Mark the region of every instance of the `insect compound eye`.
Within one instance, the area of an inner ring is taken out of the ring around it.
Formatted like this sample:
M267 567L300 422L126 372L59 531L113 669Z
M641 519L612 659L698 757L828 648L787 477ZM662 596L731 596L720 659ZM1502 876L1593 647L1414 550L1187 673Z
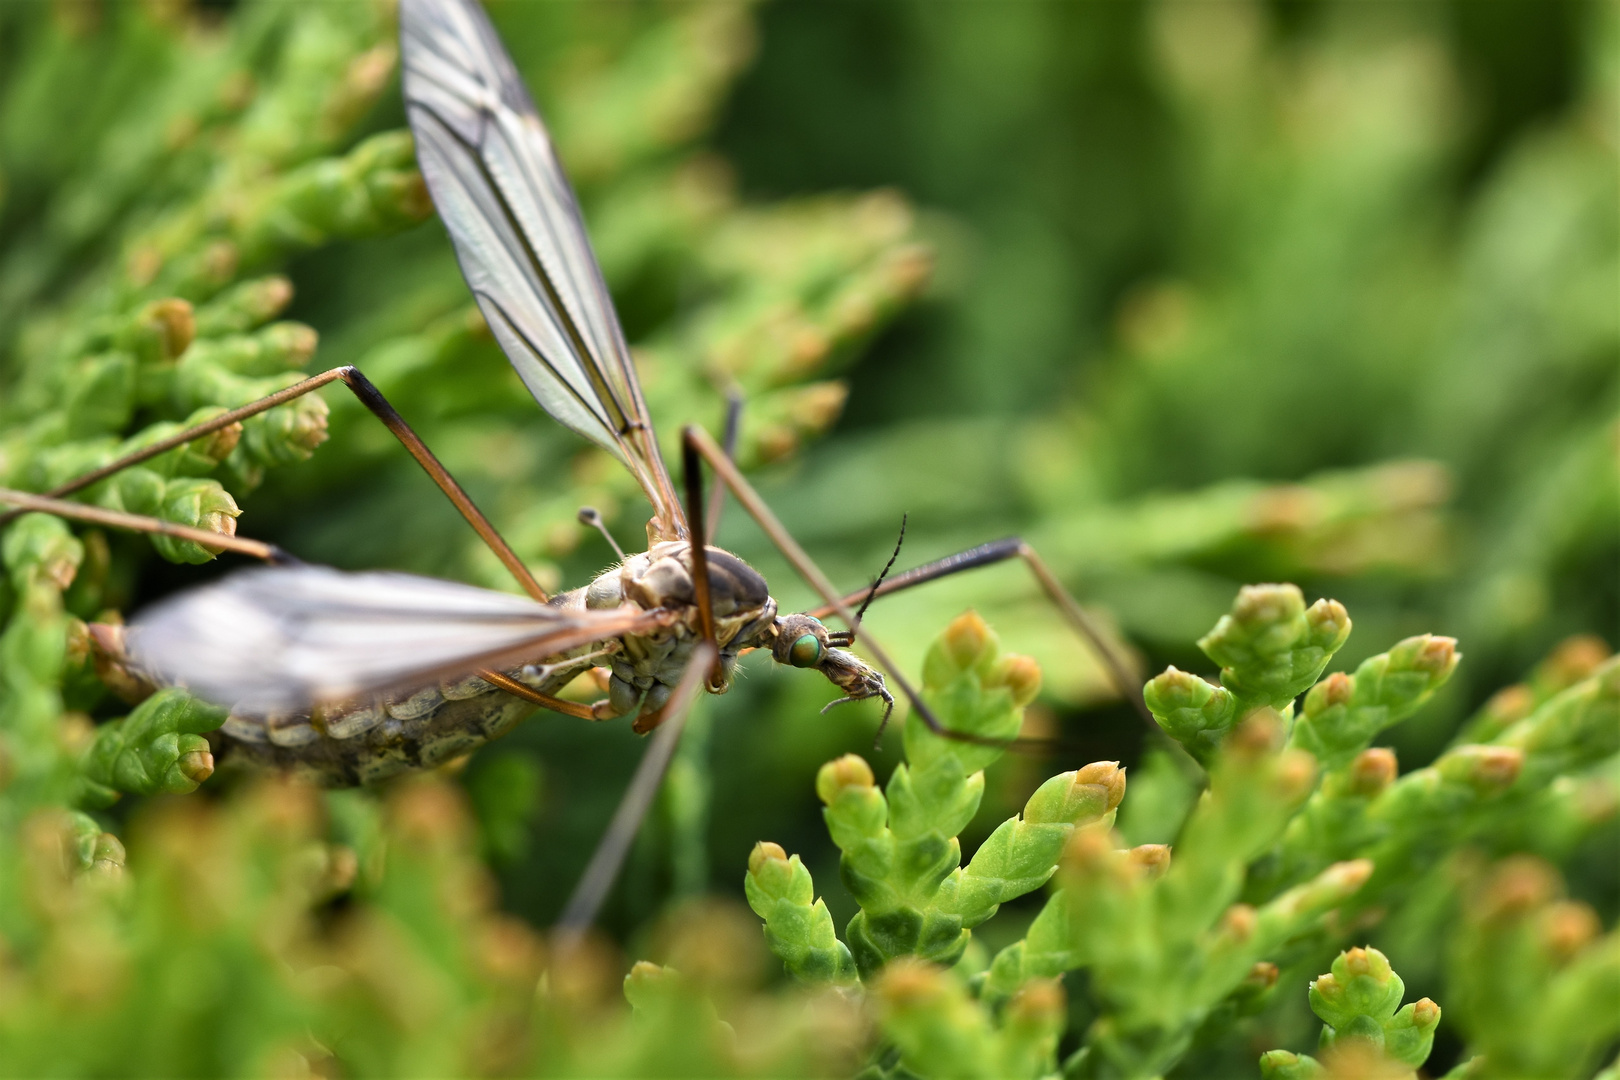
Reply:
M811 633L805 633L795 640L789 650L789 660L792 665L801 668L810 668L816 666L822 658L823 647L817 636Z

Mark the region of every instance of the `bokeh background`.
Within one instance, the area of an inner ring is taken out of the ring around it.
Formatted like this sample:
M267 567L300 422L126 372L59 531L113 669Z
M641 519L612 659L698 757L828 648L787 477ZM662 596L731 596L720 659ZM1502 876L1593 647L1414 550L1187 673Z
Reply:
M849 401L823 437L753 475L792 530L838 581L855 588L881 567L908 512L902 567L1008 534L1029 537L1082 599L1111 619L1151 673L1167 663L1207 670L1194 646L1246 580L1289 580L1350 605L1358 627L1341 659L1347 669L1399 636L1426 631L1456 635L1468 659L1443 699L1391 735L1405 768L1429 761L1467 713L1571 633L1614 634L1617 610L1616 362L1620 357L1612 8L1597 4L1489 3L773 4L727 30L728 67L695 145L646 169L692 169L751 221L736 256L784 277L815 272L806 216L866 204L869 219L821 223L866 235L873 250L921 245L933 270L920 294L869 333L847 333L814 363L844 379ZM643 858L614 901L621 926L634 925L680 891L735 891L752 841L770 837L805 855L841 917L834 860L809 782L821 760L866 746L876 709L856 706L817 716L829 688L755 657L732 694L707 702L647 843L671 858ZM869 625L912 663L947 618L970 605L1046 668L1045 723L1083 758L1140 759L1144 733L1017 565L978 571L877 605ZM380 437L335 426L335 441L364 438L375 452L315 487L306 468L279 474L262 512L291 547L346 565L402 565L445 572L469 547L460 526ZM632 737L542 717L474 761L467 782L504 788L521 765L537 778L527 846L503 870L508 904L542 923L554 913L636 756ZM435 224L295 267L299 314L324 332L326 362L358 356L367 298L396 295L430 254L447 280L443 236ZM663 359L672 330L715 301L713 270L677 242L659 264L611 269L632 336ZM493 6L545 109L568 76L552 59L559 17L602 40L627 30L615 15ZM558 498L554 458L526 471L514 495L491 455L471 450L456 471L507 505ZM688 420L718 427L728 373L766 361L709 350L709 384L659 415L665 436ZM721 539L761 567L786 605L812 598L733 505ZM813 355L826 282L786 298L776 333ZM999 822L1057 762L1012 763L980 820ZM606 548L582 531L554 546L561 581L579 583L607 563ZM408 416L438 408L450 450L488 414L414 399ZM579 178L600 237L625 178ZM517 394L502 414L526 439L545 424ZM745 444L763 428L770 401L745 412ZM624 504L614 528L633 541L640 508ZM557 120L564 152L593 136ZM575 503L563 498L549 521L561 531ZM431 528L456 555L426 550Z
M1148 674L1170 664L1212 674L1194 645L1246 581L1289 581L1347 604L1357 628L1335 666L1347 669L1405 635L1428 631L1456 636L1467 659L1437 702L1389 734L1405 769L1430 761L1469 713L1571 634L1613 639L1620 624L1620 180L1616 167L1620 26L1614 4L1576 0L1065 2L785 1L752 6L508 1L487 5L547 116L580 194L666 442L683 422L719 427L729 389L746 394L741 458L785 523L838 582L857 588L883 565L908 514L901 568L1009 534L1027 537ZM401 230L320 244L284 263L296 293L285 315L320 332L310 371L356 362L377 382L550 583L582 584L613 560L603 542L573 521L582 502L600 506L626 547L639 540L644 510L610 465L541 415L475 325L441 225L431 219ZM0 159L6 174L0 309L15 407L28 319L62 305L183 182L186 155L132 173L136 90L183 67L195 45L166 15L65 4L0 11ZM834 694L821 680L750 657L730 694L703 702L604 922L629 945L672 900L739 894L750 846L767 838L803 855L841 926L850 914L812 784L823 760L870 747L879 714L870 704L817 712ZM240 531L339 567L395 567L509 587L465 527L379 427L341 392L329 391L331 441L241 496ZM639 755L628 729L540 714L461 770L506 910L542 927L558 914ZM1063 751L998 763L971 844L1050 774L1097 758L1146 765L1155 743L1019 566L983 569L876 605L868 627L911 667L948 618L971 606L1046 672L1028 732L1065 739ZM126 610L227 568L171 566L114 541ZM783 606L808 606L812 596L733 503L719 539L765 572ZM299 5L311 41L386 48L386 20L354 5ZM1613 919L1620 879L1609 836L1578 860L1570 887ZM389 82L333 141L340 148L404 122ZM986 928L992 948L1038 909L1033 901ZM225 3L198 9L204 27L245 17ZM892 731L872 759L881 776L898 758ZM1133 843L1164 838L1126 807Z

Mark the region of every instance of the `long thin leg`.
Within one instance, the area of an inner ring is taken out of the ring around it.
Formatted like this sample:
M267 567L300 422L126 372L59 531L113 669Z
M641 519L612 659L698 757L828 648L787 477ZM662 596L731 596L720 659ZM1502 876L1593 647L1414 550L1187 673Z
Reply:
M747 511L805 580L823 596L827 613L835 614L853 630L859 623L850 606L870 590L862 590L847 597L840 597L825 575L796 542L747 481L701 428L689 426L683 430L683 442L707 460ZM869 633L862 633L866 650L906 696L922 722L935 734L961 741L1013 749L1050 750L1059 744L1050 739L994 739L951 730L942 724L879 644ZM1048 570L1043 580L1061 589Z
M558 948L567 948L576 943L594 920L624 862L626 856L666 772L683 731L690 708L718 654L711 645L704 641L695 648L687 668L665 708L666 720L653 735L639 765L601 841L566 906L558 924Z
M718 649L706 549L703 539L706 535L703 518L704 508L702 486L701 460L690 444L683 444L683 475L686 492L688 522L691 534L691 554L694 600L698 610L702 642L718 653ZM718 690L720 672L716 664L708 674L710 688Z
M691 550L694 601L698 609L702 635L674 692L658 713L655 734L607 830L569 901L559 922L560 947L568 949L595 920L596 914L621 869L625 857L673 757L695 695L702 683L719 690L720 668L707 558L701 459L688 441L683 446L683 474ZM637 730L641 730L642 717L637 718Z
M74 520L134 531L168 536L198 543L206 547L233 551L277 564L296 563L295 559L274 544L177 524L153 517L108 510L100 507L0 488L0 504L16 507L14 514L42 512Z
M727 458L735 461L740 428L741 415L745 400L740 388L734 386L727 394L727 408L722 443ZM707 542L713 544L717 535L725 501L726 486L718 483L711 495L707 513Z
M875 591L863 590L845 596L842 603L849 605L866 597L878 598L951 575L1017 557L1030 569L1043 590L1102 662L1116 690L1154 731L1158 727L1141 696L1141 680L1108 641L1091 618L1060 582L1037 552L1023 538L1011 537L978 546L907 571L884 582ZM824 605L808 613L819 618L833 612L832 606Z
M291 401L342 377L345 368L337 368L319 374L282 390L169 436L55 487L43 493L46 497L58 498L79 491L124 469L151 459L177 447L230 426L250 417ZM0 515L0 526L16 516L16 512Z
M0 488L0 505L15 505L22 512L38 511L88 523L169 536L262 559L271 564L282 565L296 563L296 559L275 545L261 541L181 525L156 518L109 510L99 507ZM598 719L590 707L543 694L493 669L479 669L476 673L490 683L509 693L556 712L585 719Z
M591 706L564 700L540 692L493 669L477 669L476 674L501 690L552 711L586 720L598 719Z
M689 451L702 456L801 576L819 592L831 610L852 630L859 624L855 614L815 563L802 549L711 437L699 427L689 426L683 429L683 444ZM1019 740L998 740L952 731L941 723L879 643L868 633L862 636L866 650L905 695L921 720L934 733L961 741L1000 746L1015 745Z
M347 365L321 373L294 385L165 438L44 493L54 499L76 492L127 468L307 394L334 381L340 381L391 431L532 598L545 602L549 597L509 545L456 481L374 385L357 368ZM16 512L0 515L0 527L16 516Z

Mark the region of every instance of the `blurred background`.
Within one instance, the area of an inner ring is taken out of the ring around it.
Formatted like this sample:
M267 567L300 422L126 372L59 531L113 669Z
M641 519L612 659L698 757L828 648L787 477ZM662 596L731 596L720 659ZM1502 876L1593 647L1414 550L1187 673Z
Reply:
M488 8L534 91L580 194L665 441L688 421L719 427L728 390L745 393L741 460L791 530L840 585L860 587L884 564L909 514L900 569L1005 535L1028 538L1148 675L1170 664L1213 675L1195 645L1247 581L1289 581L1347 604L1357 627L1336 668L1425 630L1457 637L1466 660L1440 700L1389 734L1405 770L1430 761L1471 711L1572 634L1613 640L1620 623L1620 227L1616 5L1578 0L1028 2L492 3ZM435 219L384 234L331 238L280 264L296 290L286 314L321 334L308 370L359 363L552 585L582 585L613 556L573 519L580 504L598 505L627 549L641 542L645 509L608 462L540 414L474 320L441 225ZM13 255L0 282L12 377L23 367L20 326L68 295L184 182L185 152L147 164L117 139L154 70L173 74L230 19L244 50L388 48L388 16L366 5L307 5L299 22L205 4L184 34L166 16L66 5L0 15L6 186L0 240ZM840 925L852 914L812 786L815 769L833 755L869 751L879 713L866 703L817 714L832 688L755 655L729 694L703 702L606 920L626 939L673 898L739 894L749 848L767 838L803 855ZM331 439L308 459L237 486L242 532L341 567L397 567L506 587L498 566L381 428L341 392L328 391ZM641 745L626 727L538 714L462 770L506 909L541 927L556 917L634 767ZM1154 742L1017 564L979 570L875 605L867 625L912 669L949 617L973 607L1046 674L1027 732L1064 738L1062 753L999 762L968 848L1048 775L1099 758L1141 766ZM812 596L733 503L719 540L761 568L784 607L810 606ZM129 556L118 605L131 609L218 571ZM387 66L335 146L401 126L404 118ZM1570 887L1614 912L1617 871L1597 859ZM1038 908L1035 897L986 929L993 949ZM899 757L892 728L872 760L881 777ZM128 182L121 202L101 206L110 176ZM58 37L77 51L41 60Z
M841 584L856 588L881 567L908 512L901 568L1007 534L1028 537L1082 599L1113 623L1149 673L1168 663L1212 674L1194 645L1246 581L1287 580L1347 603L1358 625L1339 663L1346 669L1411 632L1454 634L1468 658L1445 698L1391 734L1405 769L1428 761L1469 711L1572 633L1612 636L1620 620L1615 411L1620 337L1613 6L1493 0L1481 3L771 4L725 28L728 70L689 149L643 168L682 171L724 203L734 251L691 236L633 267L617 263L613 241L630 181L601 164L573 166L631 333L654 363L698 361L713 392L653 393L666 439L684 421L720 424L720 389L740 379L752 393L744 424L748 460L762 461L785 382L840 374L849 400L824 434L753 475L796 536ZM809 782L821 760L866 746L877 711L862 705L816 715L830 688L754 657L731 694L706 702L646 844L670 858L643 857L615 900L622 926L636 925L672 892L735 892L751 842L769 837L804 855L842 923L835 862ZM1007 761L979 820L988 829L1052 771L1092 759L1140 760L1145 733L1017 565L966 574L878 604L869 626L911 665L949 616L973 606L1047 674L1039 723L1078 745L1069 761ZM634 761L633 737L543 716L473 761L467 782L493 803L520 767L534 775L535 808L503 871L508 905L542 923L555 911ZM309 468L281 472L264 505L294 549L350 565L447 566L422 548L429 517L466 553L461 527L376 434L353 432L379 449L361 475L325 480L313 505ZM405 262L377 248L431 252L448 281L443 238L435 224L294 270L300 313L326 334L325 362L365 294L396 293ZM555 22L603 38L624 31L614 16L494 4L491 8L573 161L591 152L590 120L570 118ZM932 273L867 326L840 323L829 266L856 279L916 256ZM810 593L733 505L720 538L764 570L784 604L809 605ZM777 278L731 337L698 326L736 265ZM583 582L609 559L601 541L580 533L550 549L565 583ZM556 500L562 485L544 463L495 498ZM503 414L526 439L545 424L514 394ZM433 444L485 429L487 413L466 411ZM640 506L620 503L617 534L637 540ZM473 451L457 471L479 482L496 467ZM612 64L626 48L603 44L573 65ZM571 532L564 496L549 527Z

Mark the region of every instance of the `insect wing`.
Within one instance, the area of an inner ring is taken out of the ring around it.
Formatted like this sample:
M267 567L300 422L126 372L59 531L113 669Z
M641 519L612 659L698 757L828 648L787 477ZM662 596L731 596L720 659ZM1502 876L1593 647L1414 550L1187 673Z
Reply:
M474 0L402 0L401 11L404 98L423 176L451 237L463 273L496 338L537 401L558 421L617 456L633 472L652 504L666 540L685 536L685 521L657 447L632 360L574 196L528 92L483 11Z
M319 566L252 568L149 608L130 628L128 640L132 660L150 673L250 715L302 708L434 677L536 659L657 624L661 613L629 608L602 611L551 607L525 598L446 581L393 572L348 573Z

